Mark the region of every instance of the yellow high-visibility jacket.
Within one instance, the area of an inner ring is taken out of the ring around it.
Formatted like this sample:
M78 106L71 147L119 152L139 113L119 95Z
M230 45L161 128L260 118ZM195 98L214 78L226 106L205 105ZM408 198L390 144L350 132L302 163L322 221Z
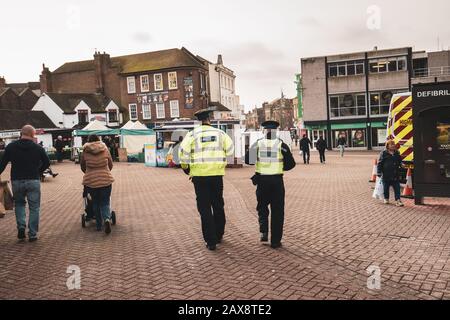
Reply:
M284 173L283 167L284 159L282 153L282 144L283 142L279 139L268 139L264 138L257 141L257 151L256 172L262 175L280 175Z
M225 170L227 163L227 157L234 155L234 146L231 138L223 131L208 125L202 125L189 132L181 143L179 150L179 155L180 163L183 169L190 169L189 175L195 177L217 176L221 176L225 175Z

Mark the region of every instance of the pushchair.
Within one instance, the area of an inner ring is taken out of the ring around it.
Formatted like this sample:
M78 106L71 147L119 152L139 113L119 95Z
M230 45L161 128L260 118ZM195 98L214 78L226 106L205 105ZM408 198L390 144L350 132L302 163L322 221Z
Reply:
M96 221L96 215L94 211L92 198L88 191L86 187L84 187L83 194L83 200L84 208L85 212L81 214L81 222L82 228L86 228L86 223L90 221ZM111 221L112 225L116 225L116 215L115 211L111 211Z

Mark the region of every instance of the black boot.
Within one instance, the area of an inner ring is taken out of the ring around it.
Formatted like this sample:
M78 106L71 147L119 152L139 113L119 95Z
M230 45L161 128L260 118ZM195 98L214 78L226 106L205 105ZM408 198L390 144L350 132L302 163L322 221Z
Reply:
M265 233L261 233L261 236L260 241L263 242L268 242L268 234L266 231Z

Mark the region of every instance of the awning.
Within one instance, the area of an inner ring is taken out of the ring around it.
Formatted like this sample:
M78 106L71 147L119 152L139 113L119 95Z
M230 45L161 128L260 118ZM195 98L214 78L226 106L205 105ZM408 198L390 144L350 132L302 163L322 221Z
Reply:
M350 123L348 124L332 124L331 127L332 130L338 130L355 129L365 129L366 127L366 123Z
M370 124L372 125L371 126L374 128L381 128L386 129L387 127L387 123L385 122L374 122Z

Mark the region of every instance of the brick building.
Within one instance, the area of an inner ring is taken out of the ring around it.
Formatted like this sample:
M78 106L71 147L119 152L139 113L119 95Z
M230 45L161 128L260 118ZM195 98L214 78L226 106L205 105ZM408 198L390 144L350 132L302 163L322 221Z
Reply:
M246 114L246 129L260 129L263 122L270 120L274 120L280 123L280 130L289 130L293 128L295 124L295 110L294 99L285 98L283 94L282 97L274 100L271 102L264 102L260 108L256 108Z
M37 101L40 93L39 87L39 83L35 82L7 84L5 78L0 77L0 109L15 110L31 110L34 105Z
M66 63L52 72L44 64L42 73L40 77L41 89L43 93L54 93L101 94L116 102L125 109L124 120L138 120L152 127L157 122L161 122L179 118L192 118L194 113L200 109L208 107L208 65L185 48L181 48L115 57L111 57L106 53L95 52L93 60L72 62Z

